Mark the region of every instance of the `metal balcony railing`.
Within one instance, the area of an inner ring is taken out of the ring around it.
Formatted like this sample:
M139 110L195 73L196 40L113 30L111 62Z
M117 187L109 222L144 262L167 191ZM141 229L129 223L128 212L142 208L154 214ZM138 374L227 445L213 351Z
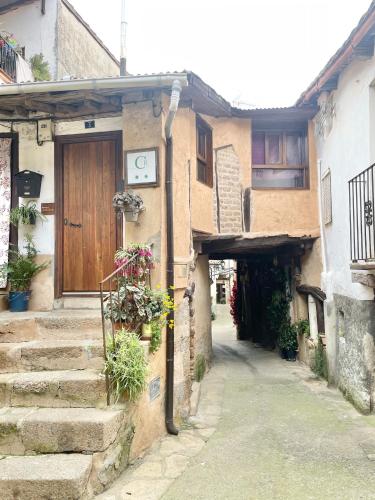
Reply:
M16 52L7 42L4 38L0 36L0 67L10 78L15 83L17 79L17 58L18 56Z
M375 243L374 220L374 208L375 194L374 173L375 163L368 168L353 178L349 182L349 197L350 219L350 243L351 259L353 263L364 261L364 262L375 261Z

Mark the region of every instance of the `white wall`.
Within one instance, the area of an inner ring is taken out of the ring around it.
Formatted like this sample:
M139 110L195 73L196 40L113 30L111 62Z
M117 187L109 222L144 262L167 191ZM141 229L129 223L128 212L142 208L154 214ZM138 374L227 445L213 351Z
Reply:
M42 16L41 9L41 4L40 0L36 0L35 2L25 5L6 13L0 15L0 31L7 31L14 35L21 46L25 46L25 57L28 61L32 55L42 53L49 63L52 77L55 78L57 73L56 60L56 34L57 12L57 0L46 0L46 13Z
M368 167L375 158L375 129L372 125L375 115L374 91L370 86L375 77L375 57L370 60L354 61L343 73L340 78L338 88L333 95L333 100L335 104L335 115L332 129L325 139L317 139L317 155L320 161L321 178L329 168L331 172L332 196L332 224L322 225L324 246L324 271L322 275L322 285L326 292L328 301L332 300L333 293L363 300L372 300L373 292L370 288L351 282L350 257L350 242L348 181Z

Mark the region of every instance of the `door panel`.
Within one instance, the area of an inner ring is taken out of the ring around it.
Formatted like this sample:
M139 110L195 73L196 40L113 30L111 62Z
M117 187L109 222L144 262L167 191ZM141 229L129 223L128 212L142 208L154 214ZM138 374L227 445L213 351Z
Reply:
M93 140L93 141L63 144L63 222L63 292L94 292L99 290L99 282L113 271L113 257L116 250L116 219L112 204L112 199L116 186L116 140Z

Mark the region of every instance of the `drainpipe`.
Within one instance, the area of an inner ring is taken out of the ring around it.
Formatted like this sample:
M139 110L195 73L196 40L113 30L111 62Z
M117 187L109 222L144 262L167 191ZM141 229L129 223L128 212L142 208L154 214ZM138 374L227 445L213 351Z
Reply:
M174 228L173 205L173 151L172 128L173 121L177 111L182 88L179 81L175 80L172 85L172 89L169 109L165 125L166 147L166 177L165 181L166 195L166 213L167 235L167 271L166 278L168 290L172 300L174 300L174 289L172 288L174 284ZM179 432L174 423L173 411L174 395L174 330L167 327L166 362L166 412L165 417L167 432L176 436ZM170 320L174 320L174 311L170 311Z

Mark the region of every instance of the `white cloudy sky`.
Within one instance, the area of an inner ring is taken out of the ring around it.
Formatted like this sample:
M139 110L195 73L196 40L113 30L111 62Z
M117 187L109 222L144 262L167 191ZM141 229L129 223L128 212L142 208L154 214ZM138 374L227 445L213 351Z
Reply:
M292 104L343 42L370 4L370 0L135 0L127 0L128 38L128 69L132 74L189 69L196 73L228 100L259 106L283 106ZM121 0L71 0L72 4L98 34L115 55L119 57Z

